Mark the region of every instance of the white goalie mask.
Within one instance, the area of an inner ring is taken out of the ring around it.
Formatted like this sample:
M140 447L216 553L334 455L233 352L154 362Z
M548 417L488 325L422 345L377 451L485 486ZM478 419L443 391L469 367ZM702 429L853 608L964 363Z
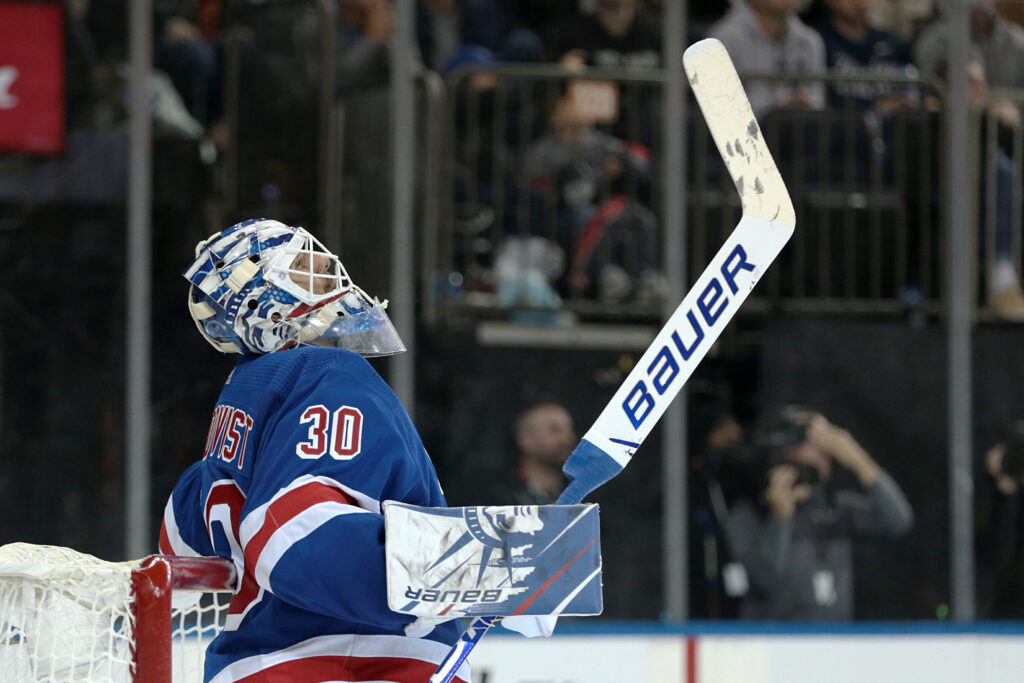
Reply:
M234 225L197 244L194 261L183 274L190 283L188 306L202 336L220 352L253 355L269 353L302 345L315 345L348 349L367 357L392 355L406 350L385 311L387 304L369 296L353 284L340 260L305 229L266 219L253 219Z

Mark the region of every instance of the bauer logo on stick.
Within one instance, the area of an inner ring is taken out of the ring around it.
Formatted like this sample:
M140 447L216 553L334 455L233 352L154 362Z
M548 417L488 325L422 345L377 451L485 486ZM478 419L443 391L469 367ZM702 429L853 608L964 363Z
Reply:
M689 47L683 60L692 89L739 196L743 211L741 220L693 286L584 438L621 467L625 466L759 280L791 236L795 226L795 215L789 195L759 128L728 54L719 41L708 39Z
M695 305L685 312L685 320L681 328L673 330L670 335L671 342L660 347L646 369L647 379L657 395L663 395L681 373L681 364L690 360L707 337L705 329L711 330L718 321L727 322L728 316L722 321L722 315L731 304L731 295L736 295L744 284L744 290L748 292L753 283L740 283L737 278L742 271L750 271L755 282L760 269L748 260L747 253L742 244L736 244L720 268L721 279L713 276L696 298ZM655 406L655 398L644 379L639 379L621 405L634 428L639 428Z

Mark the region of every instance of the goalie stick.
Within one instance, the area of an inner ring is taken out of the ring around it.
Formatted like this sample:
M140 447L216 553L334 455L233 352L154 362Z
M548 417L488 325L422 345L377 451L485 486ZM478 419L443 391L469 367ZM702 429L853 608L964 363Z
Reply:
M624 468L765 271L792 235L795 227L795 214L787 189L762 136L738 76L724 46L713 38L690 45L682 57L688 80L714 140L741 199L743 217L565 463L563 470L570 482L556 503L574 504L619 473ZM472 649L499 617L476 617L431 678L430 683L449 683Z

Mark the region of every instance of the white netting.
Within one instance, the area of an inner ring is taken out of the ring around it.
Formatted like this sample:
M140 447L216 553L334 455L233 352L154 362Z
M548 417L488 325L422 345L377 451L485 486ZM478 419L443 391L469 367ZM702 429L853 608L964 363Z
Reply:
M85 681L127 683L132 680L135 625L131 607L132 599L131 575L141 561L112 563L66 548L15 543L0 547L0 682ZM222 623L228 596L207 593L175 591L172 606L172 668L174 681L202 681L202 653Z
M223 626L231 593L201 593L193 591L175 591L172 604L172 664L173 682L178 683L200 683L203 679L203 666L205 649Z

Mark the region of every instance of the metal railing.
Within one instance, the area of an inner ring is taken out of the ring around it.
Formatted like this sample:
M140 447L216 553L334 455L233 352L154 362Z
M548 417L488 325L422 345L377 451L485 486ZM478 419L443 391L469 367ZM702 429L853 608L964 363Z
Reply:
M436 257L427 261L426 317L431 322L516 316L550 321L566 310L577 317L624 320L658 316L656 257L663 237L659 213L662 193L674 191L659 181L661 71L599 70L571 73L553 65L504 65L455 71L447 80L440 216L437 232L425 235L426 243L438 245ZM897 312L909 306L938 311L942 296L941 258L943 201L940 146L942 93L930 82L910 77L798 76L751 74L744 81L824 87L829 103L823 110L776 110L760 116L761 126L793 196L799 227L790 246L752 296L750 308L848 312ZM687 122L687 252L691 277L699 273L739 219L739 200L696 106L690 106ZM559 139L560 108L567 98L593 108L593 116L574 130L577 140ZM906 94L906 105L883 115L862 103L865 91L887 97ZM573 92L582 84L589 90L590 103Z
M758 295L784 309L857 313L892 313L911 307L937 312L944 296L942 269L943 220L945 205L942 146L942 91L933 83L911 77L889 76L871 77L831 74L825 77L759 74L747 77L748 82L775 82L793 87L822 86L827 106L820 110L777 110L762 117L762 128L792 195L800 227ZM880 114L884 100L894 109ZM700 173L692 181L701 184Z
M1024 89L1001 89L991 91L973 118L973 146L976 162L973 166L975 213L981 229L974 232L978 236L979 274L976 283L981 293L977 299L981 317L1004 316L1015 308L1008 301L1000 308L996 295L996 289L1012 289L1005 278L1012 275L1017 286L1024 268L1022 241L1024 226L1024 127L1021 120L1024 109ZM1003 268L1003 283L995 282L998 268ZM1017 314L1024 317L1024 308L1017 306Z
M230 132L222 168L224 224L258 215L268 215L316 229L330 249L359 262L355 275L372 292L386 287L388 268L386 242L389 232L391 157L389 146L390 102L386 75L347 88L337 80L337 3L332 0L276 0L250 9L259 31L230 31L225 41L225 121ZM424 69L416 74L417 105L423 125L417 134L417 160L416 219L422 233L435 233L439 212L440 123L443 119L444 85L437 73ZM315 15L316 45L309 46L306 63L300 65L294 54L293 29L302 11ZM434 260L431 242L420 245L428 259Z

